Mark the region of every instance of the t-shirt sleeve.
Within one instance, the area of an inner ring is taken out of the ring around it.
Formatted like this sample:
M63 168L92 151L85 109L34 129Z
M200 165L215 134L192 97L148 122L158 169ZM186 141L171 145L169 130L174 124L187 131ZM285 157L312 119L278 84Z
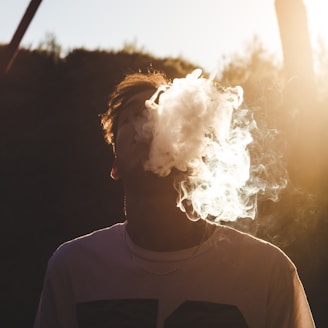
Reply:
M288 257L281 253L281 257L277 259L271 274L268 294L267 311L268 315L266 320L268 328L313 328L315 326L309 305L303 286L300 280L295 266Z
M61 258L59 254L55 254L50 258L45 276L43 288L35 321L34 328L73 328L77 327L75 310L75 304L73 296L72 284L70 280L69 270L65 264L65 259Z

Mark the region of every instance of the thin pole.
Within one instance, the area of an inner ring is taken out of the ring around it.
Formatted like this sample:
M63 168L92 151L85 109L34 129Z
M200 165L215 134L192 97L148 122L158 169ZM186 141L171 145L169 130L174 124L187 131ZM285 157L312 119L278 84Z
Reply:
M31 0L29 5L26 10L12 38L10 43L4 47L4 52L3 57L0 61L0 79L2 79L8 71L13 63L16 56L18 52L18 48L21 41L26 31L36 12L42 0Z

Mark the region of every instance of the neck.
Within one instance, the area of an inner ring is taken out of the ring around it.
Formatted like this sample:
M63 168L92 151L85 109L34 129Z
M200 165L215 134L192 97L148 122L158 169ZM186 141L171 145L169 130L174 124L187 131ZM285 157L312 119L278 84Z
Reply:
M136 198L130 197L126 197L127 225L127 231L133 242L142 247L150 250L159 251L171 251L189 248L198 245L204 241L210 236L214 229L215 225L208 223L203 220L193 221L189 220L183 212L175 206L175 198L169 197L166 193L166 197L162 197L152 194L145 198L140 199L140 197Z

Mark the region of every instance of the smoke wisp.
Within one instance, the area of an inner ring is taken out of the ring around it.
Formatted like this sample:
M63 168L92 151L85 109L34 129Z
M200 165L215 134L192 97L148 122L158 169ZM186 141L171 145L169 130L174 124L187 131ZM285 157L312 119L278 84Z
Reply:
M249 111L240 107L243 101L243 91L241 87L223 88L217 85L212 78L207 79L202 77L202 71L198 69L184 78L176 79L169 85L160 87L152 97L145 102L146 109L144 118L136 122L137 139L150 143L149 159L144 163L144 168L160 176L165 176L171 173L173 167L182 173L176 177L175 186L178 193L177 205L192 220L204 219L218 222L222 220L233 221L241 217L249 217L254 218L256 214L257 195L271 192L269 197L274 198L281 188L286 186L287 181L283 179L278 183L271 184L264 179L265 164L259 162L259 158L254 162L256 166L252 165L249 146L253 141L252 131L257 129L256 123Z

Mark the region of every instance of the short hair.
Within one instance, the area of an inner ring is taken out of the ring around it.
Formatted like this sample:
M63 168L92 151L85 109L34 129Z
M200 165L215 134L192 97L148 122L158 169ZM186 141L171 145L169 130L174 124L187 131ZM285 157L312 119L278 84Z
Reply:
M118 126L118 121L123 108L125 103L133 96L138 93L147 90L154 90L154 92L162 85L168 84L169 82L164 73L155 71L157 72L141 73L133 73L125 76L125 77L115 88L113 92L110 97L109 102L108 109L101 117L101 121L105 134L105 140L111 144L115 144L117 134Z

